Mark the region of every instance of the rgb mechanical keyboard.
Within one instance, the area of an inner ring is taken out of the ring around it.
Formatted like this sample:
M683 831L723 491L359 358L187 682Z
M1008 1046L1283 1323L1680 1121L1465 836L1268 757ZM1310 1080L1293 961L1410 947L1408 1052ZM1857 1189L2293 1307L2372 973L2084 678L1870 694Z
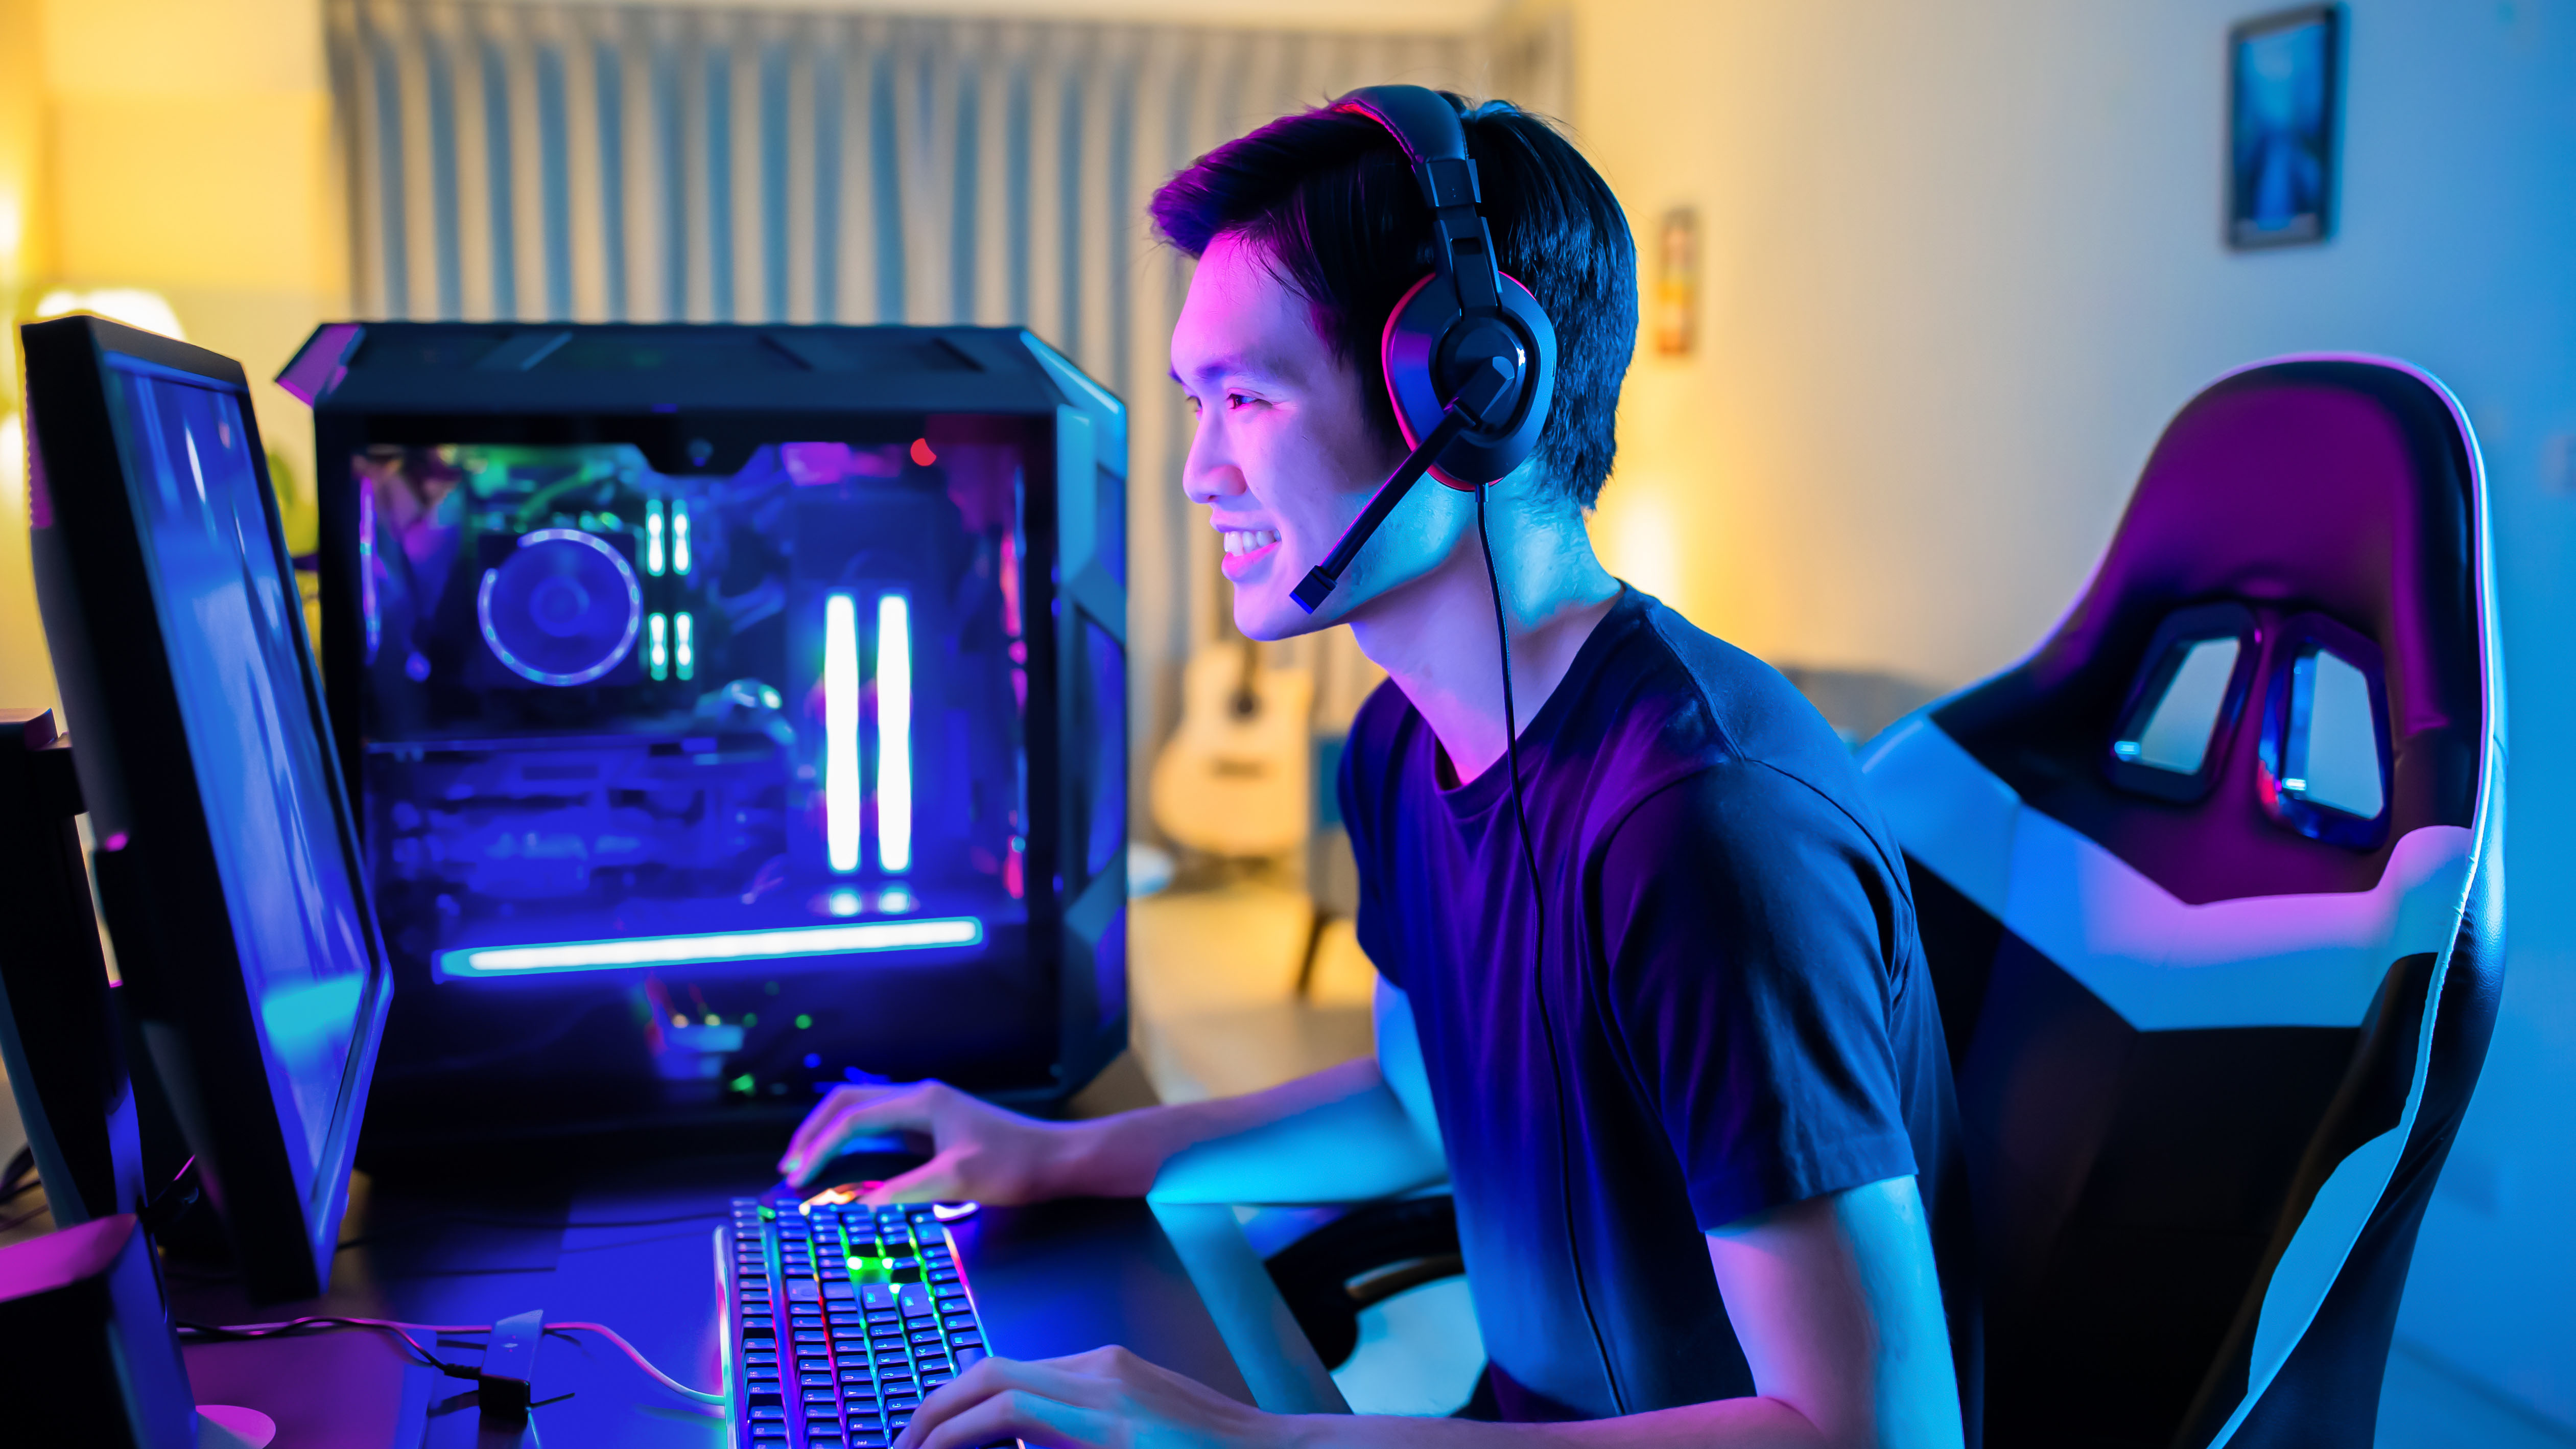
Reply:
M943 1217L956 1210L927 1206L798 1206L737 1198L729 1225L719 1231L735 1449L884 1449L908 1422L921 1397L986 1354L985 1337Z

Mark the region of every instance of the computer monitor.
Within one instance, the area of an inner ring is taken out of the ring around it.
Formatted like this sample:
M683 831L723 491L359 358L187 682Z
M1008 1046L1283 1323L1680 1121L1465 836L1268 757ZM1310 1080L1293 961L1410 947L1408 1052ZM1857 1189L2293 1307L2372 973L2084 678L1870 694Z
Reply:
M294 577L241 367L217 354L90 316L22 327L30 430L29 514L37 590L93 836L100 898L130 1014L187 1140L203 1187L228 1226L246 1289L265 1299L313 1297L328 1279L375 1052L392 991Z

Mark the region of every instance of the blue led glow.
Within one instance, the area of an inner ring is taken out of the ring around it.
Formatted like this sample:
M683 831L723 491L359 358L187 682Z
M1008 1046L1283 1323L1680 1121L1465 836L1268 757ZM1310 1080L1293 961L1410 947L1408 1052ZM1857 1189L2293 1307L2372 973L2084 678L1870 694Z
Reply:
M648 669L652 680L663 681L667 676L669 662L665 615L656 612L648 616L646 633Z
M970 916L900 921L880 921L767 930L464 949L438 953L437 970L442 977L497 977L648 966L683 966L908 949L975 946L984 939L980 921Z
M691 549L689 519L686 502L674 501L671 508L672 552L672 568L675 573L684 576L691 571Z
M910 743L912 704L912 672L907 599L898 593L880 598L876 682L878 744L877 803L879 865L888 875L908 872L912 855L912 767Z
M673 615L674 647L673 660L677 678L684 681L692 679L694 674L693 620L691 613L683 611Z
M663 505L656 499L647 504L645 562L648 575L658 577L665 572L665 539Z
M360 516L358 526L359 578L364 637L364 661L372 666L380 648L382 627L376 580L374 504L374 484L372 479L363 479L359 491Z
M859 663L854 600L849 593L833 593L826 598L823 674L825 715L824 778L827 856L832 871L845 874L856 871L860 863L861 799L859 748Z

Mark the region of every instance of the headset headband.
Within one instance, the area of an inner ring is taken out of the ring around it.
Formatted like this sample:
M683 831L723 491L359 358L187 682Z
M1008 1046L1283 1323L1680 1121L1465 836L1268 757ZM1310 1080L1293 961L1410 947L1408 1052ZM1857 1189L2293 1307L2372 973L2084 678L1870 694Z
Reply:
M1439 93L1420 86L1392 85L1357 89L1336 102L1335 109L1368 116L1389 132L1407 156L1434 220L1436 271L1451 282L1462 314L1490 312L1500 304L1500 283L1488 226L1480 212L1481 193L1476 164L1469 153L1461 115L1452 102Z

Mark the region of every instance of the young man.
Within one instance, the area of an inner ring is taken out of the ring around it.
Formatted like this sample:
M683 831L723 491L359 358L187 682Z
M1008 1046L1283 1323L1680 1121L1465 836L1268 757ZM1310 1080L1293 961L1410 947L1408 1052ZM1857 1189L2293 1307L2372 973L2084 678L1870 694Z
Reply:
M1223 535L1238 627L1271 640L1342 624L1390 677L1355 721L1341 788L1363 883L1359 935L1380 976L1377 1055L1246 1098L1053 1126L1010 1115L939 1085L836 1090L800 1128L781 1170L806 1183L850 1136L893 1129L930 1136L936 1155L875 1195L886 1200L1140 1194L1218 1202L1353 1201L1449 1179L1501 1416L1557 1426L1263 1414L1115 1349L1047 1363L981 1362L922 1404L898 1449L990 1444L1481 1444L1533 1437L1602 1444L1959 1446L1963 1427L1934 1246L1956 1134L1947 1063L1900 857L1838 739L1779 675L1605 573L1582 518L1611 469L1614 408L1636 329L1633 241L1608 187L1556 132L1502 105L1465 118L1501 270L1525 283L1555 323L1561 359L1550 416L1531 459L1489 490L1491 543L1508 635L1533 883L1511 812L1496 607L1470 494L1417 487L1311 618L1290 596L1407 452L1387 401L1377 342L1390 307L1429 269L1430 218L1398 146L1370 117L1327 108L1284 119L1204 157L1154 198L1162 234L1199 262L1171 346L1172 370L1198 418L1184 485Z

